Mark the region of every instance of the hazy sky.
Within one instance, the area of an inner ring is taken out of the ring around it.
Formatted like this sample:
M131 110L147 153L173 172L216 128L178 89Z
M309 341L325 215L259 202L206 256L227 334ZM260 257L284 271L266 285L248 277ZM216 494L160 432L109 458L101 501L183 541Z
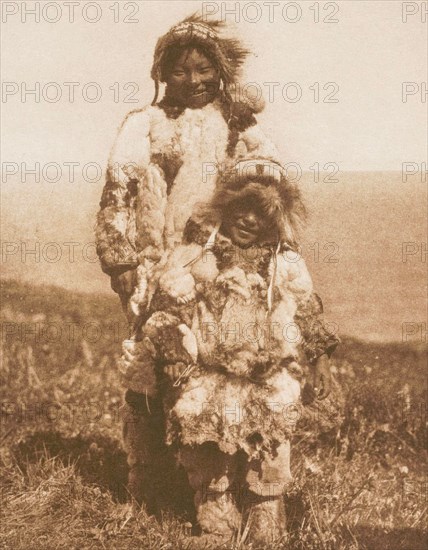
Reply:
M317 288L325 299L326 310L346 333L369 338L400 339L402 321L420 322L424 320L426 225L426 195L421 171L426 168L427 131L427 99L421 92L427 81L427 26L421 11L423 3L394 1L363 1L309 2L240 2L239 17L230 13L236 2L204 3L228 21L254 52L248 61L243 82L256 84L267 100L266 109L258 118L265 131L279 147L284 163L296 163L305 171L327 164L341 168L336 180L322 181L307 173L303 185L312 214L304 249ZM119 2L81 2L75 8L74 22L69 21L67 2L2 2L2 159L3 166L25 163L29 170L40 164L40 182L28 173L26 181L2 173L2 240L9 248L2 266L5 275L91 291L110 291L108 278L101 272L93 247L93 227L103 184L103 174L83 170L85 163L95 163L104 169L117 129L127 112L152 102L154 88L149 76L156 39L184 17L203 8L202 2L169 1ZM322 260L332 242L338 246L340 261L336 263L314 260L314 251L320 248ZM403 162L412 162L418 173L406 182L400 173ZM402 246L410 241L413 252L408 262L402 260ZM68 242L78 242L76 260L70 260ZM374 175L346 174L346 170L384 171ZM63 170L56 183L54 165L43 175L48 163L55 163ZM40 23L22 9L40 8ZM30 252L22 261L22 253L40 247L42 260ZM62 255L57 262L45 257L59 248ZM65 163L76 163L74 182ZM402 99L403 82L409 82L407 102ZM40 97L26 94L40 84ZM125 97L137 99L137 103L125 103ZM403 5L409 12L403 23ZM101 100L90 102L98 91ZM269 90L274 90L273 101L269 101ZM137 22L124 23L126 16ZM76 96L69 102L71 88ZM336 103L324 102L328 97Z
M237 31L254 52L247 65L244 82L255 82L267 99L267 108L259 119L278 145L286 162L297 162L306 170L316 162L335 162L344 170L400 170L402 161L422 162L426 158L427 100L422 101L421 83L427 80L427 27L420 10L403 22L401 1L279 2L257 2L240 2L239 15L225 12L234 8L235 2L191 2L175 1L107 2L82 2L75 7L74 22L70 22L68 2L53 2L49 10L43 11L44 2L3 2L2 57L3 103L2 141L3 161L32 163L37 162L97 162L104 165L118 125L129 110L141 107L151 101L154 89L149 74L156 39L174 23L203 6L236 25ZM84 101L83 93L94 99L96 87L84 86L96 82L103 97L97 102ZM35 87L40 82L40 102L30 93L22 103L22 93ZM26 4L28 9L39 4L40 22L22 8ZM408 85L407 103L402 101L402 82L417 83ZM124 103L125 96L137 89L134 103ZM71 87L67 82L76 82L74 103L69 101ZM414 1L407 9L410 13L420 7ZM120 93L118 104L114 102L115 84ZM283 95L292 100L301 93L301 99L293 103L284 99ZM49 102L57 93L62 94L58 102ZM336 103L323 103L328 94ZM273 102L269 103L269 86L273 91ZM83 18L100 19L93 24ZM123 23L126 17L138 22ZM319 102L314 101L319 86ZM312 8L317 3L319 14ZM323 19L339 21L327 23Z

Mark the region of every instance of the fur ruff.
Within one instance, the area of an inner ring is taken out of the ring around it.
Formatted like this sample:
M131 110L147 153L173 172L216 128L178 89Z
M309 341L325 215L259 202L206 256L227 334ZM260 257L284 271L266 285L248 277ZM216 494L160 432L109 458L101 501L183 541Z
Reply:
M279 181L272 177L263 175L239 177L232 171L223 178L222 184L217 189L209 206L206 211L206 215L210 222L220 219L226 208L230 203L252 197L268 219L272 221L273 225L278 228L277 242L285 244L292 248L298 248L299 233L306 220L306 209L302 199L301 192L297 185L292 184L282 175Z

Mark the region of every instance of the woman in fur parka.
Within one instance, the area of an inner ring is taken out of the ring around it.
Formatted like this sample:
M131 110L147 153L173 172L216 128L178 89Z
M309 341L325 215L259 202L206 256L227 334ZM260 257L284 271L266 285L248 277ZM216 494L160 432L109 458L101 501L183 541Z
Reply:
M219 172L243 157L262 156L278 161L278 152L259 127L254 116L263 106L236 96L240 69L249 52L235 39L225 38L221 22L207 22L193 15L172 28L157 41L151 75L155 83L156 94L151 106L129 113L122 125L108 161L107 178L101 200L96 229L97 250L103 270L111 277L112 287L119 295L128 318L131 332L146 318L147 305L156 280L156 270L173 247L181 241L183 229L196 203L212 196ZM163 450L162 417L156 395L147 391L140 385L127 385L124 425L125 447L128 453L130 494L140 502L144 500L152 511L157 492L147 488L144 479L151 481ZM158 102L159 83L166 83L165 96Z
M163 394L167 424L167 442L177 448L180 463L184 466L195 495L197 518L203 532L224 538L230 538L248 518L250 539L263 544L280 538L285 529L282 494L290 481L290 437L299 412L300 383L303 362L319 373L322 386L319 399L328 393L328 358L339 341L323 326L321 301L313 291L311 279L302 258L296 255L296 228L304 213L298 189L289 183L277 164L264 160L240 162L215 193L209 205L193 215L186 225L182 244L172 252L164 268L150 306L152 313L140 335L140 368L127 370L124 375L148 382L147 372L157 370L157 383L165 383L163 372L168 375Z
M263 109L263 105L237 93L240 68L249 52L237 40L223 37L221 22L206 22L201 18L193 16L172 28L157 42L151 75L155 82L156 94L152 105L130 113L123 123L111 153L96 228L97 249L103 270L112 277L112 286L118 292L131 319L141 313L142 299L154 265L158 263L166 250L181 242L183 229L195 203L208 198L212 195L219 172L228 168L241 158L261 156L278 161L278 152L258 126L254 115ZM127 302L138 280L140 284L139 309ZM165 96L158 102L159 82L166 83Z

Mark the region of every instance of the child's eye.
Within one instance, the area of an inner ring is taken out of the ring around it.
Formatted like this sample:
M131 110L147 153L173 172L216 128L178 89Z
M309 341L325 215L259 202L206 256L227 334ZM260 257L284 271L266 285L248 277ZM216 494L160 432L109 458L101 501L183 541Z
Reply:
M179 77L184 76L184 72L182 71L175 71L171 74L173 74L173 76Z
M199 72L203 74L206 74L212 70L212 68L211 67L207 67L205 68L201 68Z

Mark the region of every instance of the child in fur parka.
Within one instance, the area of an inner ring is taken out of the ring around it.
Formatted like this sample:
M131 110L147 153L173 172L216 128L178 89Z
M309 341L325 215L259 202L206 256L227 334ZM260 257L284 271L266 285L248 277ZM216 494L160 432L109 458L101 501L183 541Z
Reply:
M298 410L302 362L308 362L316 372L322 387L318 397L323 398L328 392L329 369L328 358L339 341L321 323L322 308L303 260L296 257L296 228L304 212L298 189L287 181L280 167L269 161L241 161L218 189L209 205L193 215L186 225L182 245L177 247L168 258L150 306L153 313L143 328L140 339L141 367L126 374L147 383L149 371L157 370L157 381L164 384L163 395L167 425L167 441L178 450L179 461L184 467L194 492L198 523L204 533L229 539L248 518L250 539L263 544L277 539L285 532L285 522L282 494L290 481L290 437Z
M122 125L108 161L107 179L102 196L96 230L97 249L103 271L111 277L112 288L118 293L129 320L130 332L147 317L147 305L156 282L156 270L173 247L181 241L183 230L195 204L210 197L214 190L218 171L244 157L260 156L278 160L277 150L261 131L254 116L263 106L236 95L240 69L249 52L237 40L225 37L221 23L192 16L173 27L157 41L151 75L155 83L156 94L151 106L129 113ZM155 494L147 492L143 478L151 479L163 449L163 421L156 395L147 391L147 385L129 384L126 388L124 419L124 437L130 469L129 489L133 497L140 502L144 499L152 510ZM165 96L158 102L159 83L166 83Z

